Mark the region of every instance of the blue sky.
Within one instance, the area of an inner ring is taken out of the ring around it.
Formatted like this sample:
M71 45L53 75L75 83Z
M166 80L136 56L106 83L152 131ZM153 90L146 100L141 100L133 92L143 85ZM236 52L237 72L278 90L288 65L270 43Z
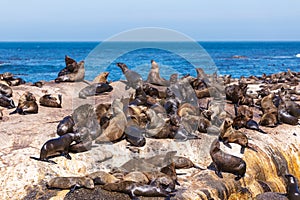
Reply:
M0 41L100 41L106 39L115 34L129 29L141 27L159 27L173 29L181 32L197 40L203 41L228 40L300 40L300 0L228 0L224 1L220 0L187 0L183 1L169 0L132 0L120 1L112 0L108 1L92 0L28 0L24 1L16 0L2 0L0 3Z

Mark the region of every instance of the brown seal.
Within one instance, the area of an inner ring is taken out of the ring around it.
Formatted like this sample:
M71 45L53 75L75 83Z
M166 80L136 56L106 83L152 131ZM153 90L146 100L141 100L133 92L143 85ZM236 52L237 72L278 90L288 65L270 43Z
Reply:
M93 81L93 83L108 83L107 78L109 74L109 72L103 72L101 73L96 77L95 78Z
M284 176L288 179L287 190L287 196L289 200L300 200L300 192L298 184L296 178L292 175L288 174Z
M137 196L156 197L169 197L170 195L167 191L159 187L158 187L151 185L147 185L130 181L121 181L123 182L115 183L110 183L103 186L104 191L105 190L117 192L121 192L129 195L131 199L137 199Z
M63 118L59 123L57 127L57 133L60 137L61 136L65 134L74 132L73 126L74 128L75 123L72 117L71 116L67 116Z
M151 60L151 69L148 75L148 77L146 81L147 82L155 85L164 86L169 86L170 84L170 82L160 76L159 69L159 67L157 63L153 60Z
M96 111L97 120L100 125L103 129L106 129L109 124L109 121L111 117L111 114L108 112L111 107L111 104L105 104L101 103L96 106L96 110L95 113Z
M138 171L135 171L131 172L125 175L123 178L124 181L133 181L137 183L146 184L150 183L149 182L149 179L147 177L143 172Z
M67 56L65 56L65 59L66 67L59 72L58 76L55 80L56 83L63 82L72 82L83 81L84 79L85 74L84 61L81 61L78 63L74 60Z
M95 185L104 185L110 183L115 183L120 181L119 179L112 175L106 172L102 171L98 171L94 172L90 174L89 174L85 176L93 180Z
M176 156L172 157L172 160L175 164L175 168L178 169L182 169L195 168L203 170L204 168L201 167L196 165L188 158L180 156Z
M42 147L40 151L40 158L30 157L31 158L37 160L48 162L56 164L54 161L48 159L54 156L61 155L71 160L71 156L69 154L69 148L72 142L74 141L79 142L81 138L80 134L76 133L69 133L57 138L48 140Z
M127 120L125 115L123 111L123 105L119 99L117 99L113 101L111 108L113 112L113 115L110 121L108 126L102 133L99 137L95 139L95 142L98 143L109 142L113 142L119 140L123 135L127 124Z
M79 188L83 187L89 189L94 189L94 183L92 179L87 177L54 177L56 178L52 178L47 184L47 188L50 189L71 189L71 191L73 191L77 188Z
M236 175L235 180L238 180L244 176L246 172L246 162L242 159L238 157L228 154L224 152L220 149L220 144L217 138L212 143L210 149L210 155L213 161L213 164L215 168L215 172L218 177L223 178L222 173L223 172L227 172Z
M51 94L47 94L45 95L41 97L40 97L39 101L40 105L48 107L62 108L62 95L60 94L58 94L58 99L55 97L51 96Z
M18 105L16 110L10 113L11 114L13 114L18 113L23 115L30 114L34 114L38 113L38 106L36 102L36 98L34 96L31 92L26 91L19 99Z
M220 128L220 133L219 138L227 147L232 148L230 144L228 143L235 143L240 145L241 147L241 151L239 151L243 154L246 147L255 151L257 151L252 147L250 145L249 147L247 135L242 132L237 130L234 130L232 126L233 122L232 119L228 118L226 118L222 124Z

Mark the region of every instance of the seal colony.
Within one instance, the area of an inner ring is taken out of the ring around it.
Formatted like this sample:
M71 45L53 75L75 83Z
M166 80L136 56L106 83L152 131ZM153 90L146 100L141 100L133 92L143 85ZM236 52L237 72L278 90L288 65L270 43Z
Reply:
M295 85L299 83L300 73L290 71L268 76L243 78L237 83L228 76L207 75L201 68L196 68L197 78L189 75L181 77L172 75L169 82L160 77L158 64L151 60L152 66L147 81L144 82L139 74L133 71L124 63L116 63L126 77L127 88L132 88L133 94L128 98L116 99L111 103L104 102L97 105L85 104L80 106L59 121L56 132L59 137L48 140L41 146L39 158L31 157L32 159L54 163L51 159L56 156L63 156L71 160L70 152L79 153L91 150L94 146L98 146L104 143L116 143L122 140L126 140L129 147L137 149L142 148L151 138L157 140L169 139L182 141L193 140L201 140L202 134L212 134L213 139L210 145L210 154L216 178L232 178L227 173L233 173L237 182L247 174L247 160L224 152L220 146L220 142L231 148L230 143L238 143L241 147L241 154L247 148L257 151L252 145L251 141L246 132L254 129L259 134L268 134L264 127L276 127L284 123L294 126L299 125L299 105L292 99L298 99L299 92ZM181 157L171 153L162 157L148 158L141 158L140 163L150 166L150 172L140 169L133 174L132 165L114 166L121 169L117 172L99 172L99 177L88 176L84 178L64 177L56 177L48 183L49 188L74 189L81 187L93 189L95 184L101 184L105 190L127 193L132 199L137 199L137 196L156 196L169 197L176 194L176 186L181 182L177 178L176 169L194 168L198 170L207 170L190 160L187 156ZM55 83L84 81L84 62L79 63L67 56L65 57L66 67L59 72ZM104 72L92 84L79 90L77 98L85 98L96 95L106 95L113 91L113 87L107 80L108 74ZM32 113L38 114L36 99L32 93L26 91L19 99L17 109L11 113L27 114ZM40 99L39 104L59 108L63 104L59 95L58 100L48 94ZM11 86L3 85L0 89L2 97L10 98L12 94ZM248 86L253 83L263 84L264 88L257 92L249 91ZM231 113L225 110L223 100L235 106L235 112ZM254 119L253 109L260 109L261 113L259 124ZM286 87L279 85L284 82ZM298 192L293 184L294 191Z

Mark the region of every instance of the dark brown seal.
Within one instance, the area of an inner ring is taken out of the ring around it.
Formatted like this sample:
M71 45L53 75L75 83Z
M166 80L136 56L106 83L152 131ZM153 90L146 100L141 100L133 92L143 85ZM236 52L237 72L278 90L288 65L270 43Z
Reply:
M62 108L62 95L60 94L58 94L58 98L51 96L51 94L47 94L45 95L41 97L40 97L39 101L40 105L48 107Z
M85 87L86 88L81 89L79 93L79 98L87 99L85 98L88 96L93 96L102 94L106 92L111 92L113 89L113 87L107 83L94 83L90 85Z
M67 116L63 118L59 123L57 127L57 134L60 136L65 135L65 134L74 132L73 126L74 128L75 123L72 117L71 116Z
M3 107L7 108L9 109L14 108L16 107L14 102L13 99L10 98L5 96L5 95L0 94L0 106Z
M54 177L56 178L52 178L47 184L47 188L50 189L71 189L71 191L73 191L77 188L79 188L83 187L89 189L94 189L94 183L92 179L87 177Z
M169 86L170 84L170 82L160 76L159 69L159 67L157 63L153 60L151 60L151 69L148 75L148 77L146 81L146 82L156 85L165 86Z
M65 58L66 67L59 72L58 76L55 80L56 83L63 82L72 82L83 81L84 79L85 74L84 61L81 61L78 63L74 60L67 56Z
M69 133L57 138L48 140L42 147L40 151L40 158L30 157L31 158L37 160L48 162L56 164L54 161L48 159L54 156L61 155L67 158L67 159L71 159L71 157L69 154L69 148L72 142L74 141L79 142L81 138L79 133Z
M127 126L124 132L126 139L132 146L141 147L145 145L146 144L146 140L144 136L145 132L145 130L140 128L141 127L134 125L130 125L132 126Z
M0 84L0 94L1 94L7 97L12 97L13 92L11 88L8 86L1 83Z
M287 196L289 200L300 200L300 192L298 184L296 178L292 175L288 174L284 176L288 179L287 190Z
M220 149L220 144L217 138L212 143L210 149L210 155L213 161L213 164L215 168L215 172L218 177L223 178L222 173L223 172L227 172L236 175L235 180L238 180L244 176L246 172L246 162L242 159L238 157L228 154L224 152Z

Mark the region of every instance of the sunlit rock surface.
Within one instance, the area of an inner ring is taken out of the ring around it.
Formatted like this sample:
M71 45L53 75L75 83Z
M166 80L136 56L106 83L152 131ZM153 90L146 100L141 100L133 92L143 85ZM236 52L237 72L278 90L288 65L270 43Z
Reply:
M20 95L25 91L30 91L38 98L47 93L56 94L61 93L63 97L62 108L50 108L39 106L39 113L31 115L8 115L12 110L4 109L3 113L7 120L0 122L0 133L1 137L0 144L0 183L1 199L92 199L97 196L101 199L129 199L127 195L103 191L100 186L96 186L94 190L80 189L66 196L68 190L47 190L46 183L52 178L58 176L83 176L96 171L101 170L109 172L114 167L119 167L132 158L147 158L159 154L163 155L170 151L176 150L178 156L186 156L196 164L205 168L212 163L209 153L210 144L218 136L198 133L201 139L197 140L179 141L168 139L147 139L146 145L140 148L139 153L134 153L125 147L129 144L124 140L114 144L94 144L91 151L75 154L71 154L72 160L68 160L62 156L51 159L59 164L54 164L32 160L30 156L39 157L40 149L47 140L57 137L56 130L58 122L80 105L88 103L95 105L101 103L110 102L116 98L129 97L133 90L125 90L125 84L121 82L111 83L114 88L111 93L85 99L78 98L78 92L88 84L84 83L47 83L41 88L25 85L13 87L13 98L16 104ZM218 178L212 170L186 169L177 170L178 173L186 173L177 177L182 186L176 186L177 191L174 199L251 199L263 192L273 192L286 193L286 184L283 175L289 173L295 175L300 181L300 127L283 124L275 128L261 128L269 134L265 135L255 131L243 129L250 138L249 142L257 148L258 153L247 148L244 155L239 154L240 146L232 144L232 149L222 146L222 150L243 158L247 164L247 170L245 178L238 181L234 180L235 175L223 173L224 179ZM258 122L260 111L255 110L254 119ZM226 110L234 114L232 105L227 104ZM141 199L160 199L158 198L146 198Z

